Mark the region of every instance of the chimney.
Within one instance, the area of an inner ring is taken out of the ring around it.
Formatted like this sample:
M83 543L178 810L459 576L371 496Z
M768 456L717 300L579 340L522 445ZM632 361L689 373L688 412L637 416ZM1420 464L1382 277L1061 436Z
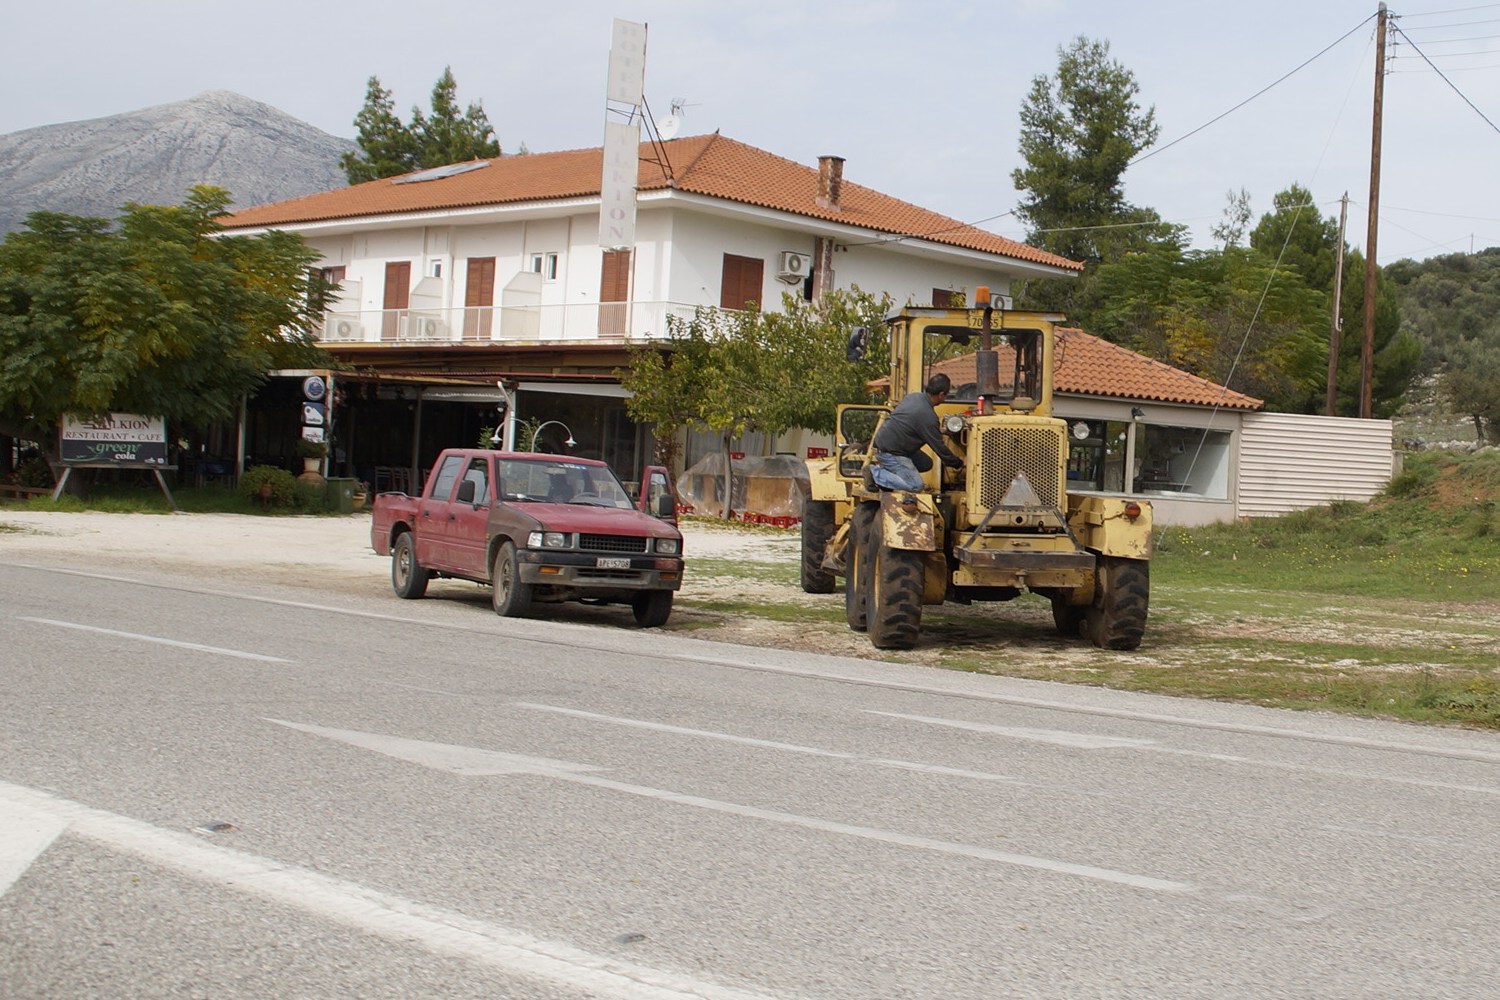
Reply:
M815 202L821 207L837 211L841 208L840 203L844 158L830 155L819 156L818 192Z

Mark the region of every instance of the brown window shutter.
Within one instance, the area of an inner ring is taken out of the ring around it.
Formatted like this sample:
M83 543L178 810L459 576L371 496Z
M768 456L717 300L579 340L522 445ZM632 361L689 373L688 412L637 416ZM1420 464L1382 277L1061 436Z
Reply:
M604 251L602 264L598 326L599 333L604 336L624 336L627 332L627 315L632 254L630 250Z
M481 339L490 340L493 316L495 273L495 257L468 258L466 276L463 339L468 340Z
M402 318L400 314L409 308L411 261L395 261L386 263L383 295L382 340L398 340L399 325Z
M754 304L759 306L761 302L764 277L764 261L758 258L749 258L725 253L723 261L723 272L721 286L721 307L726 309L743 310Z
M934 288L932 291L932 305L937 308L952 308L954 301L954 294L951 290Z

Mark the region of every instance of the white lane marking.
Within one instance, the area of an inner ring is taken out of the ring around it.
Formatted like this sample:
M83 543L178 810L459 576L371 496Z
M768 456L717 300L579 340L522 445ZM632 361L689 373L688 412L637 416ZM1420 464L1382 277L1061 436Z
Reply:
M1095 749L1142 748L1151 746L1155 741L1149 740L1077 733L1066 731L995 725L917 715L873 710L864 710L867 714L923 723L949 728L966 730L1078 749Z
M76 623L43 618L22 616L19 620L68 629L151 643L255 661L277 663L291 663L287 659L243 651L174 640L156 636L121 631Z
M206 843L188 834L160 829L140 821L71 802L35 790L0 782L0 830L8 828L13 817L39 814L73 834L207 883L268 900L404 945L417 945L436 955L458 958L585 994L627 1000L772 1000L766 996L625 962L556 942L538 939L520 931L468 917L463 914L251 854Z
M322 726L309 726L280 719L265 719L277 725L333 740L433 769L471 777L502 774L538 774L559 775L565 773L601 770L585 764L571 764L565 761L455 745L451 743L430 743L426 740L411 740L401 736L387 736L381 733L363 733L353 729L328 729Z
M1004 775L894 759L888 759L737 735L601 714L580 710L534 703L516 702L519 707L631 728L697 737L730 743L910 771L996 782L1019 784L1018 779Z
M1500 795L1500 788L1459 784L1325 767L1159 745L1155 741L1110 737L1093 737L1047 730L1030 730L932 717L866 710L869 714L880 715L943 727L994 733L1000 735L1091 748L1126 747L1152 753L1277 770L1324 775L1353 780L1372 781L1436 790L1465 792L1493 796ZM1048 735L1060 738L1048 739Z
M66 827L65 822L43 810L21 807L8 811L0 811L0 866L0 896L3 896Z
M717 666L750 672L788 676L888 690L1051 711L1272 738L1500 764L1500 753L1467 748L1444 747L1241 723L1222 722L1129 709L1119 709L1019 696L855 675L833 669L759 663L743 659L653 650L647 654L651 660ZM0 564L23 569L271 605L492 637L497 635L547 646L578 650L592 656L604 651L632 655L630 650L613 650L591 643L535 634L518 635L501 627L484 627L326 605L202 587L187 586L77 570L0 560ZM702 642L705 647L730 644ZM698 640L682 639L687 644Z
M525 773L736 816L952 855L1075 876L1150 891L1178 893L1193 891L1192 884L1087 865L1008 852L826 820L617 781L584 772L594 769L579 764L413 740L379 734L323 728L265 719L273 723L375 751L396 758L464 775ZM470 765L454 752L467 750L473 757Z

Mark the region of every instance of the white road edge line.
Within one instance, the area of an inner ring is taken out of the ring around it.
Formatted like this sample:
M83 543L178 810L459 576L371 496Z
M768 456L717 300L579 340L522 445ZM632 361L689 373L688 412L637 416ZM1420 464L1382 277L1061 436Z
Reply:
M166 638L38 617L19 616L18 620L127 639L262 662L279 663L292 663L287 659L244 651L173 640Z
M200 880L280 904L405 945L417 945L437 954L498 968L503 972L617 1000L773 1000L765 994L748 992L620 961L433 906L251 854L201 842L191 835L167 830L21 786L0 782L0 830L10 830L14 818L34 817L44 824Z

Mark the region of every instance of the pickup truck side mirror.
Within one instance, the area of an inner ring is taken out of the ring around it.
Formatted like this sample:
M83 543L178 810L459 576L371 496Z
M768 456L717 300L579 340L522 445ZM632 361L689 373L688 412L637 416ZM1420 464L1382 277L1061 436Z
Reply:
M473 504L474 503L476 492L476 485L474 481L466 479L459 484L456 496L457 502Z
M675 519L676 506L674 497L669 493L664 493L654 498L652 513L657 517L665 519Z

